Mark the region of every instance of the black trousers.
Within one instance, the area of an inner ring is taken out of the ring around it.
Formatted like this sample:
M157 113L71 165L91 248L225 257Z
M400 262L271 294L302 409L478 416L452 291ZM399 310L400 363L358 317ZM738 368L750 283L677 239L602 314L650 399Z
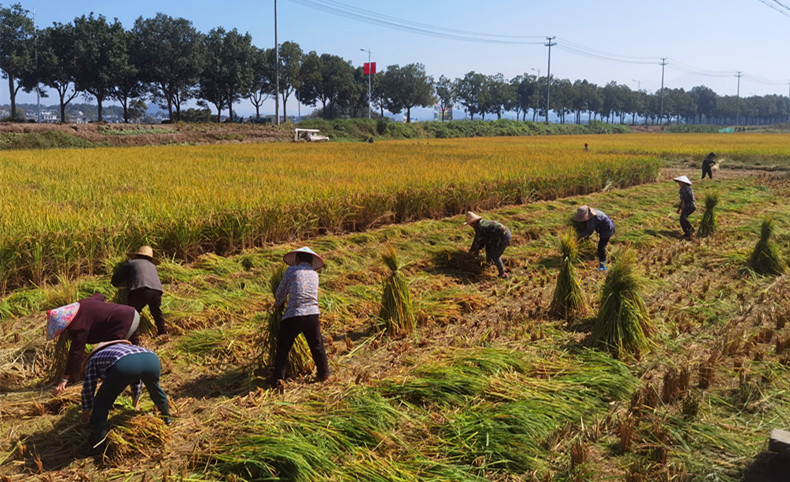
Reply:
M317 376L319 380L325 380L329 375L328 361L321 333L319 315L308 315L288 318L281 321L280 328L278 335L273 378L279 380L285 378L289 353L297 336L303 332L308 345L314 362L317 368Z
M115 364L108 369L96 394L90 420L91 427L95 434L101 434L106 428L106 424L109 412L114 402L126 387L141 379L153 401L163 415L169 416L169 406L167 397L159 384L161 369L160 361L154 353L136 353L121 357Z
M706 175L707 174L711 180L712 178L712 170L710 166L703 166L702 169L702 179L704 179Z
M610 239L611 238L599 238L599 241L597 251L597 257L601 263L606 263L607 258L606 257L606 247Z
M161 304L162 292L148 288L139 288L129 292L128 297L127 304L135 308L140 314L143 308L147 305L155 322L159 336L167 333L165 322L161 309Z
M688 219L688 216L694 212L695 212L696 208L686 208L681 212L680 217L680 223L684 233L684 235L689 236L694 233L694 229Z

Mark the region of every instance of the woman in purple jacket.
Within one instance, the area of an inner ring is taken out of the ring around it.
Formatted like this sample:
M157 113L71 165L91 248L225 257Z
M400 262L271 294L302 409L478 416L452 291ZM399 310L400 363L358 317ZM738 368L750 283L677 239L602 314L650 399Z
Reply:
M55 389L55 395L61 394L69 381L77 378L84 356L85 347L87 343L93 344L105 341L120 339L130 340L134 345L139 345L139 315L133 307L119 304L106 303L104 295L98 293L71 304L47 311L47 339L52 340L63 333L71 339L71 343L64 375Z
M586 205L584 205L578 208L572 220L578 223L584 223L584 229L579 232L579 238L585 238L591 236L593 232L599 233L599 241L597 251L597 255L599 262L599 270L604 272L607 268L606 247L615 230L615 226L612 220L606 214L599 210L594 209Z

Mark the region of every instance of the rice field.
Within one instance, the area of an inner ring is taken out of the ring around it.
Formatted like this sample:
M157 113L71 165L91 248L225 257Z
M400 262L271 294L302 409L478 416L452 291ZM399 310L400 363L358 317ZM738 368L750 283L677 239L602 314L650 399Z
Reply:
M288 144L201 146L182 146L1 152L0 160L0 289L51 280L57 275L105 272L128 252L142 244L152 244L160 255L189 261L206 252L225 254L256 246L329 232L355 231L382 224L457 214L473 207L482 208L598 191L606 188L623 187L656 179L658 157L610 152L572 153L573 140L559 138L555 144L519 140L483 139L411 141L370 144Z
M162 427L146 394L138 414L122 396L112 413L110 445L102 456L84 456L87 429L79 425L79 387L70 387L62 397L52 397L47 384L55 343L43 341L43 309L99 291L110 298L116 293L105 273L60 279L57 283L18 289L0 299L0 375L0 477L12 480L381 480L631 480L758 480L769 429L789 427L790 350L790 284L784 276L759 276L747 268L766 215L771 215L773 251L785 260L790 256L790 176L780 173L715 172L716 179L693 184L700 208L690 219L696 226L704 215L701 200L717 192L717 229L707 237L683 242L674 209L678 188L668 180L679 174L695 174L706 149L699 153L675 154L669 171L656 172L657 182L486 210L483 215L507 225L515 236L503 257L512 278L499 281L493 268L464 256L472 237L461 215L372 227L363 232L308 234L289 242L249 248L229 257L202 253L193 263L170 257L158 267L165 289L163 309L171 328L169 341L143 336L143 344L156 351L163 363L163 387L170 398L175 419L171 427ZM307 243L326 259L319 298L332 378L328 385L298 376L276 390L266 384L268 350L262 337L272 314L271 282L286 251ZM594 336L607 274L596 271L595 251L583 243L573 257L557 249L557 238L569 229L570 218L581 203L602 209L618 224L610 251L614 265L625 251L638 253L631 266L652 322L650 344L633 357L599 348ZM391 335L383 328L381 313L385 282L393 272L381 257L395 249L399 271L407 284L416 325L411 335ZM574 258L575 277L589 305L589 314L558 319L550 308L563 258ZM611 138L596 136L592 148Z

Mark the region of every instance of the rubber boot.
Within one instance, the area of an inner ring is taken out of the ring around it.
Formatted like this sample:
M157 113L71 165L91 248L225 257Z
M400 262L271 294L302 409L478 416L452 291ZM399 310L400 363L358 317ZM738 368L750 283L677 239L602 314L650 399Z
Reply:
M600 262L599 265L598 271L606 271L607 269L606 262Z

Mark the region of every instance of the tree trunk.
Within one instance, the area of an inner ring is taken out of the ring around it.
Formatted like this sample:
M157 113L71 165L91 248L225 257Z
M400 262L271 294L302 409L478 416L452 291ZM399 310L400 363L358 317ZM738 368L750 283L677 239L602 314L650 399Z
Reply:
M282 106L283 117L282 119L284 123L287 119L286 108L287 95L284 91L282 94L282 101L283 99Z
M103 120L103 106L102 104L103 100L103 96L98 94L96 94L97 104L98 104L97 111L97 115L98 117L97 122L102 122Z
M11 119L13 120L17 118L16 111L16 106L14 86L14 78L12 75L8 75L9 91L10 98L11 114Z
M410 107L407 107L407 112L406 123L410 123Z

